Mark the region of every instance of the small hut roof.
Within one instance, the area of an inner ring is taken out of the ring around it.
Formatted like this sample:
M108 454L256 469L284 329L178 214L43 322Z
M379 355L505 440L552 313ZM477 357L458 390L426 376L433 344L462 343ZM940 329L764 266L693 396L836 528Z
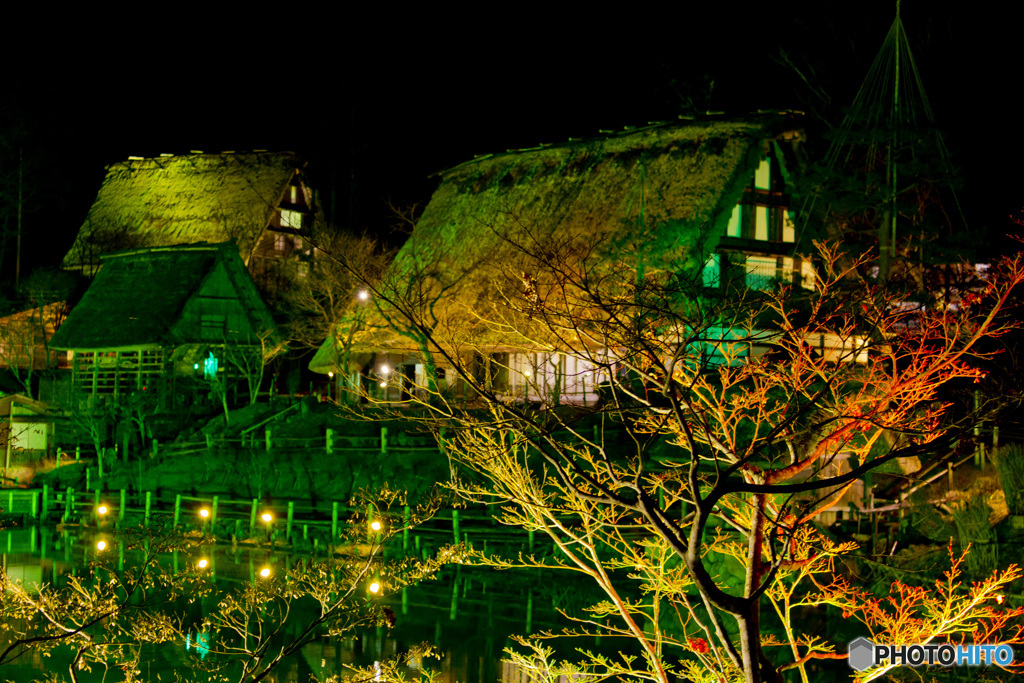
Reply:
M252 152L248 153L194 154L148 158L134 158L108 166L106 177L72 247L64 259L63 266L69 269L94 266L102 254L121 249L235 240L244 255L255 245L296 174L300 165L293 153Z
M493 307L499 289L496 284L532 270L524 247L538 248L542 245L582 246L592 261L619 259L625 254L646 272L700 268L725 232L729 217L773 139L799 140L798 114L783 111L737 118L713 117L651 125L597 138L483 156L440 173L441 183L385 277L391 288L415 281L416 296L424 300L440 292L452 306L463 310L447 318L471 321L474 313ZM362 337L368 348L402 344L399 335L377 320ZM314 360L315 370L328 366L326 347Z
M250 300L259 301L255 288L241 262L234 244L229 242L220 244L205 244L133 250L107 255L103 259L103 266L81 300L52 338L51 347L59 349L100 349L181 342L170 338L172 328L181 316L186 303L199 289L218 261L223 261L237 286L252 288ZM237 267L231 267L232 259Z

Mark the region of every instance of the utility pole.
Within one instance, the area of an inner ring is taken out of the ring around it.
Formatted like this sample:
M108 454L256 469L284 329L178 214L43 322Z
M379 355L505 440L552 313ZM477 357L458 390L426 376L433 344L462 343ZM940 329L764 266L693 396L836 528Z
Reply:
M23 190L23 170L24 166L23 157L23 145L19 145L18 174L18 181L16 219L16 253L15 276L15 290L19 289L20 281L21 250L22 228Z

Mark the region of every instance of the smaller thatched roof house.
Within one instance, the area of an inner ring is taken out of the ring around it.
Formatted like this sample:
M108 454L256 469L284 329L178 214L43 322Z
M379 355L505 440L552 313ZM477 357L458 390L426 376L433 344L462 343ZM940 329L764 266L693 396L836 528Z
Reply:
M529 297L538 253L562 252L570 269L574 260L645 274L686 272L710 288L720 287L725 269L754 289L777 279L799 279L805 267L792 256L796 236L787 192L786 165L793 166L802 135L798 116L785 112L735 118L715 117L651 125L601 137L480 157L441 173L441 183L384 279L398 297L429 308L450 338L468 330L484 318L507 320L507 311L494 312L510 291ZM316 372L339 372L341 339L352 340L352 348L386 354L389 373L419 351L400 326L388 325L389 312L379 307L362 316L356 336L347 328L327 340L309 366ZM491 327L489 342L501 357L498 370L485 372L513 383L516 376L538 377L551 364L557 386L566 387L566 376L588 377L588 372L563 359L549 363L535 354L515 353L535 341L518 334L529 319ZM579 388L593 400L594 377ZM504 328L497 338L493 329Z
M310 251L300 238L315 212L315 200L301 178L302 163L290 152L217 153L199 153L151 158L133 158L107 166L107 175L71 249L63 259L63 268L94 275L104 254L127 249L235 241L243 262L263 289L265 279L279 276L274 267L277 262Z
M87 292L51 340L51 347L70 351L74 387L85 394L121 394L150 389L160 379L194 374L195 365L215 350L234 346L259 346L261 336L274 333L275 325L239 255L236 244L230 242L132 250L104 256L103 265Z

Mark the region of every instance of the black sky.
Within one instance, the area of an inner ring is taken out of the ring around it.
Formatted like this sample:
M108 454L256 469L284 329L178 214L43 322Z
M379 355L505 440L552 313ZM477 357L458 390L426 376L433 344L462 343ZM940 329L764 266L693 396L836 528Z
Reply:
M507 15L492 19L436 12L422 17L389 16L400 8L381 8L376 16L356 17L348 9L321 16L308 12L247 19L244 26L218 19L215 26L196 25L200 17L134 30L23 37L19 67L10 73L7 103L33 120L41 147L57 151L47 173L46 206L30 217L29 262L56 264L81 224L108 164L133 155L255 149L294 150L308 159L323 183L334 186L340 224L383 234L393 222L386 204L426 203L434 186L430 174L480 154L598 134L599 130L671 119L689 106L733 113L785 107L835 116L851 101L893 19L894 4L853 5L808 11L795 5L761 3L695 11L682 6L670 11L625 6L603 16ZM973 16L961 6L905 1L901 12L933 109L966 182L960 196L970 224L1000 228L1010 211L1024 207L1024 140L1018 119L1020 57L1016 55L1012 17ZM779 58L784 52L831 101L823 101Z

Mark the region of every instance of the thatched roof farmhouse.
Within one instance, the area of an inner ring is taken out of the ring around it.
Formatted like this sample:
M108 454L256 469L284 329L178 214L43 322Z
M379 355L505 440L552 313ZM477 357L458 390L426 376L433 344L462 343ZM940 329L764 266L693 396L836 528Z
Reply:
M64 268L94 275L103 254L127 249L235 241L243 262L263 288L265 279L276 275L274 264L307 251L301 237L316 207L311 191L301 182L302 163L291 153L250 152L246 153L225 152L212 154L200 153L150 158L133 158L108 166L105 179L75 241L63 261Z
M396 287L408 282L425 301L435 296L447 322L463 320L467 326L497 302L505 285L522 287L521 276L529 276L530 248L578 244L591 262L629 259L629 266L650 273L669 270L693 272L707 286L716 288L727 265L753 288L772 280L801 278L802 264L793 258L795 230L786 190L787 166L793 167L802 137L799 118L791 113L771 113L738 118L712 117L652 125L594 138L479 157L441 173L441 183L384 279ZM407 355L416 350L400 330L379 323L382 316L370 315L356 344L387 357L391 367L414 363ZM338 371L338 339L330 338L311 363L313 371ZM507 361L509 381L521 369L514 353Z

